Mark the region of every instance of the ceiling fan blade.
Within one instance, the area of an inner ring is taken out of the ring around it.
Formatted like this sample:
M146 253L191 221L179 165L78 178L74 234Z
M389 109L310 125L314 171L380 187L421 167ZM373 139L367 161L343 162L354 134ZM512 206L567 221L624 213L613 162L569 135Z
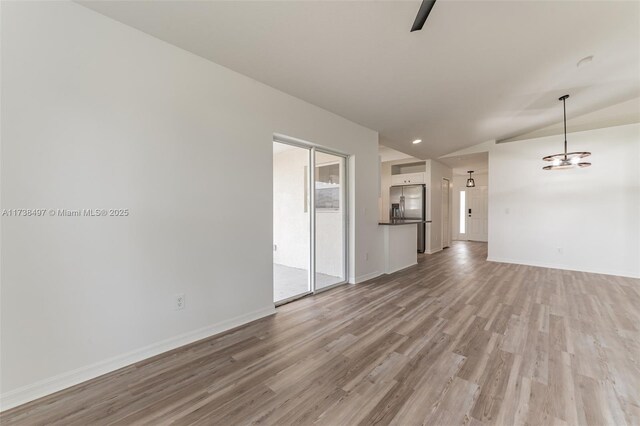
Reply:
M410 32L421 30L425 23L436 1L437 0L423 0L414 22Z

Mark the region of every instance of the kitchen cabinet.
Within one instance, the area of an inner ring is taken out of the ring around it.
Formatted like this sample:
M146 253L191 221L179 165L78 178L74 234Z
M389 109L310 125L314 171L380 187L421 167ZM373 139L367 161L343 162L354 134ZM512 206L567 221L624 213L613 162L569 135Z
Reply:
M425 172L420 172L418 173L411 173L392 175L391 178L392 185L399 185L420 184L425 184Z

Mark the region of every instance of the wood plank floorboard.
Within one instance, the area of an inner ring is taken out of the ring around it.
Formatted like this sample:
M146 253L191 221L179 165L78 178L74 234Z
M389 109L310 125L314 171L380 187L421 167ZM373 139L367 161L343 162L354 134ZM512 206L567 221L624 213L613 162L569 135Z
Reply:
M356 285L347 285L279 307L275 315L155 357L0 414L1 425L315 425L543 425L640 425L640 279L486 262L486 243L455 242L452 247L433 255L421 255L417 266Z

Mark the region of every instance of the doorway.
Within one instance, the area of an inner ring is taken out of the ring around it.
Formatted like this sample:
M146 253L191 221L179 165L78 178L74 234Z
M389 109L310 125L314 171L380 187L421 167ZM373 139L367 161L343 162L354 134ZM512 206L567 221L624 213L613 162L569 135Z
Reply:
M273 269L274 303L281 304L347 282L347 156L318 147L278 140L273 141Z
M441 190L442 220L442 236L441 234L442 249L450 247L451 243L450 205L451 189L450 180L443 177L441 185Z
M488 238L488 193L486 185L481 187L469 188L467 200L467 240L472 241L480 241L487 242Z
M459 239L464 240L486 242L488 241L488 190L487 186L479 186L477 187L461 189L459 192Z

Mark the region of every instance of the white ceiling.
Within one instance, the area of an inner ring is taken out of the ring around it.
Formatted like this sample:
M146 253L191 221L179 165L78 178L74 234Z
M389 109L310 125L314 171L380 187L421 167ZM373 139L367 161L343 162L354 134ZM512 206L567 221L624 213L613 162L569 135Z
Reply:
M409 155L404 153L382 145L379 145L379 150L380 162L384 162L400 160L414 158Z
M439 160L436 160L451 167L454 175L466 175L470 169L477 174L488 173L488 152L483 152L479 153L456 156L437 159Z
M593 112L576 117L570 115L571 111L568 105L567 130L568 133L595 129L640 122L640 97ZM561 135L564 131L564 123L561 121L556 124L538 129L532 132L525 133L509 139L503 140L497 142L509 142L526 139L530 139L553 135ZM558 119L562 120L562 104L558 103L557 108Z
M505 139L559 122L558 97L568 92L571 96L568 106L575 116L594 111L640 96L640 2L580 1L437 1L422 32L408 32L421 2L417 1L247 1L229 2L207 1L133 1L81 2L88 7L159 38L380 132L380 143L419 158L434 158L484 141ZM591 63L578 68L576 63L587 55L595 55ZM424 143L412 146L411 140L421 138Z

